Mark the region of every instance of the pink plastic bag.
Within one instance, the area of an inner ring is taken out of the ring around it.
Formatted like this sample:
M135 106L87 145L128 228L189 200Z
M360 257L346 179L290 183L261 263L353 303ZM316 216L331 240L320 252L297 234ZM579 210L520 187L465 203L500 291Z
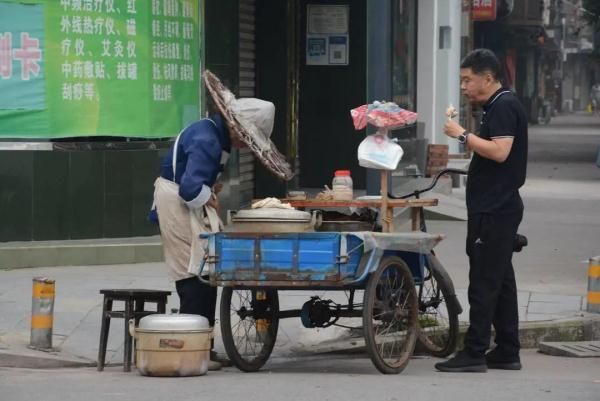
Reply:
M401 108L392 102L377 102L371 104L363 105L351 110L351 114L354 126L356 130L361 130L365 128L368 123L378 128L393 129L399 128L409 124L414 124L417 119L417 114L413 112Z
M361 130L365 128L367 124L367 117L368 105L365 105L361 106L351 110L351 114L353 121L354 126L356 130Z
M379 128L393 128L400 127L406 125L406 121L400 113L390 113L382 111L376 110L367 113L367 121L373 125Z

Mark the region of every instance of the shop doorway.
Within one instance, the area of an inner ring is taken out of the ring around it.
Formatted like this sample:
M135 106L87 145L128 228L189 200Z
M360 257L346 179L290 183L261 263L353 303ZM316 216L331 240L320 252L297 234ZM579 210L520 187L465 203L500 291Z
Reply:
M362 0L330 1L317 0L256 0L256 90L257 96L274 102L278 110L272 139L281 151L288 155L299 168L299 178L292 184L300 187L319 188L330 183L335 170L344 169L351 170L355 188L364 188L366 184L366 170L358 166L356 151L364 136L354 130L349 113L350 109L366 102L367 56L366 42L367 34L367 13L366 2ZM255 184L256 196L284 196L287 185L264 173L264 169L256 169ZM312 23L317 29L309 32L308 26ZM348 32L342 32L345 24ZM347 22L343 20L346 14Z
M364 188L366 177L365 169L359 167L356 155L357 149L364 136L354 130L349 111L353 108L366 102L366 61L367 13L366 2L362 0L338 1L330 1L300 0L302 18L300 24L299 93L298 130L300 165L301 172L300 183L301 187L322 187L330 182L335 170L342 169L351 170L355 188ZM328 37L327 49L320 49L319 41L324 42L319 36L322 31L324 39ZM347 12L347 32L342 34L344 21L338 21ZM321 50L328 52L319 59L316 55ZM345 36L349 42L343 44Z

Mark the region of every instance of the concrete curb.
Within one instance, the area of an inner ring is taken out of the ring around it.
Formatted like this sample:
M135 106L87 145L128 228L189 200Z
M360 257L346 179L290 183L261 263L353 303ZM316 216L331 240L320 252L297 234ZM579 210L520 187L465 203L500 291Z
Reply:
M40 369L72 368L85 367L93 367L97 365L96 361L91 361L67 356L56 353L47 353L40 351L36 351L30 350L17 352L8 350L9 351L0 351L0 367L11 368Z
M162 246L159 237L149 237L113 239L31 242L23 242L5 243L0 245L0 268L6 270L11 269L41 267L68 266L106 265L163 262Z
M582 313L582 317L546 322L531 322L525 323L520 331L520 338L523 348L538 348L541 342L570 341L592 341L600 339L600 315L596 314L592 314Z
M591 341L600 340L600 315L583 313L581 317L571 318L551 321L531 322L520 322L520 337L522 349L537 348L541 342L556 341ZM344 337L313 344L304 344L292 348L292 352L298 355L333 353L366 353L365 342L360 332L353 332ZM467 327L461 324L458 342L460 348L462 346ZM421 353L421 350L416 350L416 353Z

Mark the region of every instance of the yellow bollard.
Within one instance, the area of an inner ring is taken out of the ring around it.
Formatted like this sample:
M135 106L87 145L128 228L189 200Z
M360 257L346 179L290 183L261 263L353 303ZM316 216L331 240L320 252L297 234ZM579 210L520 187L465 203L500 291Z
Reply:
M589 263L588 276L587 310L589 312L600 313L600 256L597 256L590 259Z
M52 348L53 316L55 293L55 281L47 278L38 277L33 279L32 300L31 332L30 343L31 348L48 350Z

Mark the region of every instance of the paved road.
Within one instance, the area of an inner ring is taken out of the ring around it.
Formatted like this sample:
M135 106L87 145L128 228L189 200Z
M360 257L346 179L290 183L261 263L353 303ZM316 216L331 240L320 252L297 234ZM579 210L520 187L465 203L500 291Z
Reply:
M395 376L380 375L368 359L329 356L309 359L285 359L272 361L263 372L246 374L230 368L220 372L209 372L209 376L190 378L151 378L139 376L136 372L124 373L115 367L99 373L92 369L31 370L11 369L0 369L0 398L4 401L28 401L32 399L43 399L47 401L75 401L126 400L130 401L201 400L228 400L259 401L327 400L362 401L366 400L457 401L505 400L552 401L579 400L597 401L600 393L600 365L598 360L558 358L527 351L523 353L524 370L519 372L491 371L485 374L452 374L436 372L432 369L436 359L413 359L402 374Z

